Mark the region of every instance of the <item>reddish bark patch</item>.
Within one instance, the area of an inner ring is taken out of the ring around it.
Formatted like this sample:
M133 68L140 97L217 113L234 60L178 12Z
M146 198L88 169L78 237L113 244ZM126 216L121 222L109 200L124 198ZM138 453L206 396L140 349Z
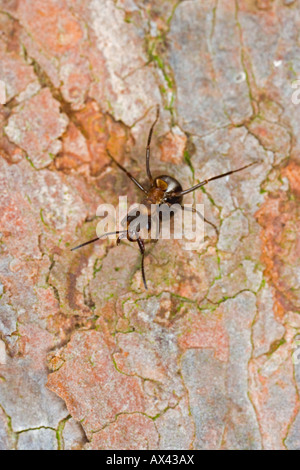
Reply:
M299 308L300 304L300 293L297 278L297 265L299 264L300 248L299 237L295 234L299 233L300 228L299 205L297 198L299 198L299 189L296 187L299 180L300 171L300 167L292 162L282 171L282 175L288 177L293 197L281 190L269 195L265 202L256 214L258 221L262 228L261 232L262 252L262 260L266 267L265 274L275 289L276 305L276 314L280 319L286 310L294 310Z
M108 423L114 421L117 414L122 413L144 412L144 397L141 380L136 377L131 377L118 372L113 363L111 355L111 345L107 343L103 333L95 331L82 331L75 333L65 349L55 357L56 362L58 358L65 362L60 369L49 375L47 387L64 399L70 412L75 419L81 422L88 436L92 436L90 432L99 430Z
M283 170L282 172L282 176L287 177L289 181L291 190L295 195L296 197L300 199L300 166L295 163L295 162L291 161Z
M22 19L22 21L31 32L37 42L45 48L56 53L61 54L76 46L83 37L83 33L79 23L67 7L63 2L57 2L53 0L49 0L46 2L42 0L29 0L26 2L20 2L18 10L18 14Z
M67 131L63 137L63 142L62 153L55 161L56 168L63 171L73 168L77 168L84 163L89 163L91 160L91 156L88 150L86 139L74 123L71 122L68 127Z
M127 131L124 125L115 121L108 115L101 112L98 105L93 101L89 101L84 108L75 114L75 118L77 122L77 127L72 124L69 127L68 131L64 137L64 144L62 153L56 160L56 168L63 170L67 170L78 167L84 163L89 163L90 173L94 176L98 175L105 166L112 163L107 153L107 148L118 160L122 160L126 149L127 139Z
M167 162L171 162L177 164L182 163L183 159L184 150L186 145L187 139L186 135L182 132L176 132L172 131L165 135L160 145L161 153L161 160Z
M58 102L54 100L48 88L44 88L37 94L16 108L10 117L5 131L11 141L18 145L26 151L30 159L37 168L42 168L50 164L54 155L56 155L60 149L62 143L57 139L64 133L68 120L66 116L60 113L60 106Z

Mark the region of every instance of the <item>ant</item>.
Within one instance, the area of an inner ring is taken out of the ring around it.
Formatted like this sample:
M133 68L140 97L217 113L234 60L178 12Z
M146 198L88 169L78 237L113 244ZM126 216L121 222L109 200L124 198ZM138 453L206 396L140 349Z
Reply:
M146 209L146 213L144 213L144 226L149 232L151 228L151 205L156 205L158 208L164 206L170 207L174 204L179 204L183 210L190 210L200 216L204 221L212 226L218 235L218 230L214 224L210 222L194 208L188 208L181 205L183 196L207 184L208 182L222 178L245 169L257 163L256 161L249 164L238 169L227 172L207 179L185 190L184 190L179 182L174 178L168 175L161 175L153 178L150 168L150 146L154 128L159 118L159 107L157 104L156 117L152 125L149 132L146 150L146 169L151 188L147 189L140 183L108 152L108 154L113 161L131 180L140 190L144 192L145 196L141 203ZM93 243L106 236L114 234L118 235L117 242L118 246L122 238L126 238L131 242L137 242L142 256L141 268L143 281L145 289L147 290L147 286L144 267L145 243L139 234L141 227L141 223L135 223L140 215L136 210L133 212L129 212L126 217L122 222L122 225L126 225L126 230L122 230L106 233L94 239L90 240L71 249L73 251L89 244Z

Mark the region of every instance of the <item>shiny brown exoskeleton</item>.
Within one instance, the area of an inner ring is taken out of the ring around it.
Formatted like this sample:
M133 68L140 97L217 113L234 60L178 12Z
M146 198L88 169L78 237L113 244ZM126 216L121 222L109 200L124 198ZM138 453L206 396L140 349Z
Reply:
M110 157L117 165L137 186L141 190L145 193L145 197L141 203L144 210L141 223L141 214L135 210L134 212L129 212L122 224L126 226L126 229L113 232L106 233L94 239L88 241L72 249L72 251L94 242L106 236L113 234L119 235L117 239L117 244L119 244L122 238L126 238L131 242L137 242L142 255L142 276L145 289L147 289L144 267L145 246L144 241L139 234L142 228L146 228L149 232L151 228L151 205L155 205L159 208L165 206L169 207L175 204L179 204L183 210L189 210L196 213L207 223L211 225L218 235L218 229L194 208L188 208L181 205L183 196L201 187L209 182L232 174L247 168L258 162L253 162L238 169L227 172L207 179L183 191L181 184L174 178L168 175L163 175L153 178L150 169L150 147L153 130L159 118L159 107L157 106L156 118L151 127L148 138L146 150L146 169L151 188L147 189L141 184L108 152ZM140 223L135 223L138 219Z

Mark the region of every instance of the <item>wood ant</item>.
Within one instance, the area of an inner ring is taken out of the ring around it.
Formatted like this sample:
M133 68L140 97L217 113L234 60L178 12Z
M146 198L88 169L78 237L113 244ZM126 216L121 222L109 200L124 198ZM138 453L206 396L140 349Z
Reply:
M189 210L196 213L207 223L211 225L218 235L218 231L215 225L207 220L202 214L194 208L188 208L181 205L183 196L207 184L208 182L222 178L245 169L257 163L256 161L249 164L238 169L227 172L207 179L185 190L184 191L179 181L168 175L161 175L153 178L150 168L150 146L154 128L159 118L159 106L157 106L156 117L151 127L149 132L146 150L146 170L150 185L149 189L145 188L142 184L138 182L134 176L129 172L108 152L108 154L113 161L133 182L140 190L144 192L145 196L141 203L146 209L147 213L145 214L144 225L149 232L151 228L151 205L155 205L159 207L166 205L170 207L174 204L179 204L183 210ZM113 232L109 232L102 235L77 246L70 250L73 251L92 243L106 236L114 234L118 235L117 242L117 246L122 238L126 238L131 242L137 242L142 256L141 268L143 281L145 289L147 290L147 286L144 267L145 247L144 241L140 236L141 224L134 224L135 220L141 215L135 211L129 212L121 224L126 225L126 229Z

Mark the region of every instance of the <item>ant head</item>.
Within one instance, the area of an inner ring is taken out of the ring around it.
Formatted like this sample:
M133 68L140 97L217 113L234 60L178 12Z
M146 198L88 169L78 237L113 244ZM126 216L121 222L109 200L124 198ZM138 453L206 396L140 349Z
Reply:
M174 178L168 175L163 175L156 177L154 180L154 186L164 191L164 202L170 204L181 204L183 197L181 196L177 196L179 197L174 196L174 193L182 191L182 187L180 183Z

